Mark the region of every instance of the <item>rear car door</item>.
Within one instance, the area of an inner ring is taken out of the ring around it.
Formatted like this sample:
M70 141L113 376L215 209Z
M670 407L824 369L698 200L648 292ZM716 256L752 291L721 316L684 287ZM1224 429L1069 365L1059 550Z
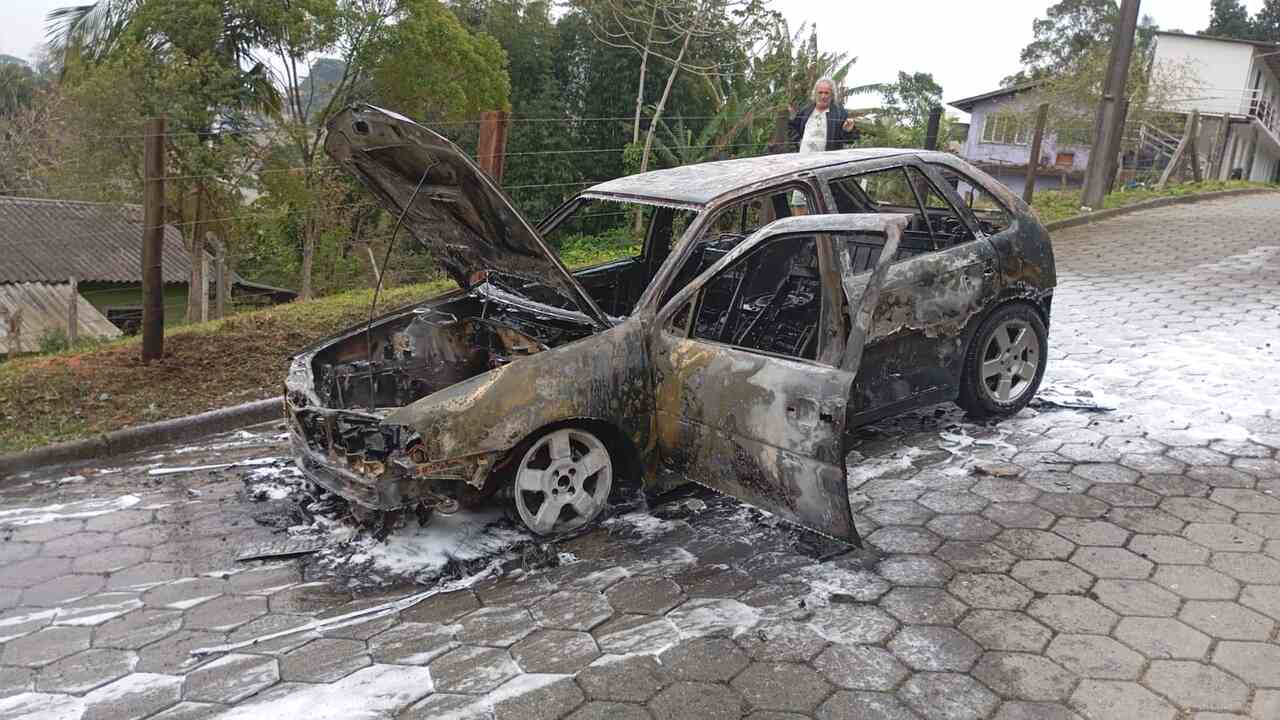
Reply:
M866 329L875 300L871 297L868 306L845 304L840 260L833 236L852 230L885 236L889 227L895 228L882 270L863 286L860 302L882 284L904 217L872 216L867 218L827 216L781 220L759 231L693 281L660 310L650 333L656 393L656 424L663 472L697 482L830 536L858 542L850 510L843 458L843 434L849 393L861 356L861 336L849 319L863 315Z
M996 251L984 235L977 233L938 186L937 180L909 159L895 165L829 179L829 187L840 210L909 213L911 217L881 291L851 401L850 421L859 425L918 405L941 401L952 394L959 381L970 320L997 296L1001 279ZM847 243L853 272L866 272L879 256L879 246L854 239Z

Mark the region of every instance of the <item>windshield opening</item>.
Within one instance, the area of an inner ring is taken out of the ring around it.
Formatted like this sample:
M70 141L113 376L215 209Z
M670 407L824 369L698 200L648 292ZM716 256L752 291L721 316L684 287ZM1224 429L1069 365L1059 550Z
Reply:
M566 215L543 233L543 237L602 309L612 317L629 316L637 301L686 229L697 216L697 211L636 202L585 197L579 199Z
M544 239L558 254L563 262L573 270L627 258L640 258L646 255L646 242L652 230L653 236L649 254L659 251L668 251L696 215L695 211L640 203L582 197L571 211L544 234Z

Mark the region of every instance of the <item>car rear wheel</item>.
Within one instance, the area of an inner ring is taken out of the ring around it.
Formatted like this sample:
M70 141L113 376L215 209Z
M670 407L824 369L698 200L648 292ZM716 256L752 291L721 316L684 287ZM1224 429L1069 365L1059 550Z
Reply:
M968 349L957 403L971 416L979 418L1010 415L1022 410L1034 396L1042 379L1047 361L1047 330L1038 313L1032 307L1022 304L1012 304L997 309L983 322Z
M607 445L593 433L581 428L568 427L553 430L537 438L523 455L515 472L513 494L516 511L523 524L533 532L542 536L554 536L577 530L598 518L607 507L614 476L614 462Z

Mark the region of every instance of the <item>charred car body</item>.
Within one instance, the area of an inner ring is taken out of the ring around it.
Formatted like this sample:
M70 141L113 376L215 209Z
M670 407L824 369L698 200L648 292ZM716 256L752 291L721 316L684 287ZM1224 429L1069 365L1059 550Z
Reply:
M918 151L865 149L732 160L656 171L602 183L576 196L536 227L521 217L501 190L460 149L424 127L388 111L362 105L338 115L329 126L327 153L356 176L457 281L460 290L380 317L295 355L287 380L286 410L301 468L310 478L368 510L447 510L500 493L512 500L523 523L541 535L574 530L598 516L622 476L659 486L693 480L823 533L856 542L844 467L848 429L915 407L954 399L974 415L1017 412L1034 394L1047 360L1047 330L1055 273L1050 239L1026 206L991 178L951 155ZM635 235L636 255L570 274L546 240L600 232Z

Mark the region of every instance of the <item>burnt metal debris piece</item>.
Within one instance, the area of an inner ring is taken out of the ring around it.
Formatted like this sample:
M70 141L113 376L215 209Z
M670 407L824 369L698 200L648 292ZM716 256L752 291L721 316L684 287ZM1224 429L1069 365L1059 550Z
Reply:
M955 399L972 415L997 416L1018 411L1035 395L1047 360L1047 331L1055 274L1050 238L1026 205L982 172L948 154L898 149L865 149L724 161L651 172L607 182L582 192L536 226L524 219L493 180L450 141L400 115L359 105L331 120L325 150L367 187L459 284L457 291L388 313L363 326L337 335L294 355L287 379L286 413L299 465L308 478L370 512L446 510L501 499L537 534L558 535L598 519L609 495L633 482L661 490L692 480L831 537L858 543L849 504L845 460L850 429L919 406ZM584 236L632 242L636 255L571 273L552 250L563 238Z
M245 561L295 557L316 552L324 546L324 539L319 537L291 537L257 543L245 547L237 557L237 561Z

